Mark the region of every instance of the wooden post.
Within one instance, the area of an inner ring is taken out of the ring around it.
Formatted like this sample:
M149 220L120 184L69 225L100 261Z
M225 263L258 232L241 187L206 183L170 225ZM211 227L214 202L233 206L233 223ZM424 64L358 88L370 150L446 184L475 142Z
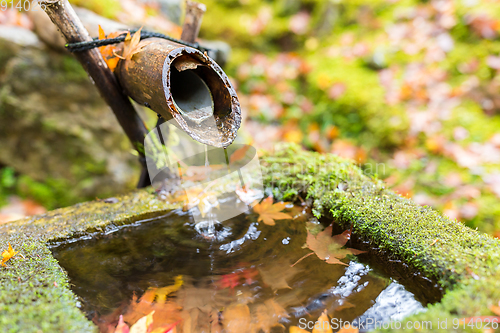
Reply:
M89 75L93 80L102 97L110 107L114 113L124 131L141 158L141 163L145 169L144 152L144 139L148 132L146 127L134 108L129 99L122 91L114 75L109 69L97 48L74 53L75 56ZM59 29L68 43L92 41L91 37L67 0L39 0L39 3L52 21ZM141 177L141 182L137 187L143 187L147 185L148 181L143 181L149 177L144 177L144 168Z
M206 10L206 6L203 4L187 0L186 3L186 8L185 15L181 37L182 40L193 44L198 36L198 34L201 26L202 18Z

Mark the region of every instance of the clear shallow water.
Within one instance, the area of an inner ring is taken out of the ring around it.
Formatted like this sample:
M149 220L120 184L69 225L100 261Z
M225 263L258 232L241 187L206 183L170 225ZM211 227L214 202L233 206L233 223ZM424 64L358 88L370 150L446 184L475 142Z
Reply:
M193 298L202 305L206 304L211 309L196 310L201 323L205 311L220 312L235 304L245 304L252 309L271 300L286 310L287 316L281 316L280 321L284 326L274 326L271 332L288 332L288 327L306 321L315 321L326 308L330 317L345 321L367 322L368 317L378 322L401 319L405 316L423 310L422 304L402 285L372 269L369 265L344 259L347 266L328 264L312 255L291 267L297 260L312 251L302 248L306 241L305 216L290 220L278 220L275 226L268 226L257 222L257 215L252 213L244 214L218 225L211 234L199 234L193 215L180 211L173 211L164 217L106 231L88 239L81 239L52 247L55 257L67 271L74 291L80 299L81 307L90 319L111 321L116 319L129 305L134 294L140 298L149 288L171 286L176 276L182 275L184 283L179 291L168 296L169 300L179 303L187 311L192 311ZM195 332L203 332L201 325Z

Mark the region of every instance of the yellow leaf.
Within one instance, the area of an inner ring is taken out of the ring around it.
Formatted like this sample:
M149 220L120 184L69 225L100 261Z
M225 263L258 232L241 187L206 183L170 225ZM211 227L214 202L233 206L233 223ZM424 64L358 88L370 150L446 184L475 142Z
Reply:
M172 293L180 289L180 288L183 284L183 277L182 275L178 275L175 279L175 281L174 285L169 286L161 288L158 288L155 293L157 297L156 298L156 302L160 304L161 304L165 303L167 296Z
M99 24L98 26L98 34L99 40L102 40L106 38L106 36L101 26Z
M8 250L4 250L2 253L2 258L1 265L5 267L7 266L4 264L16 254L18 253L18 251L14 251L10 243L8 243Z
M153 322L153 315L155 311L152 311L147 315L139 319L130 329L129 333L147 333L149 329Z
M260 203L255 205L253 208L254 211L259 214L258 222L262 221L264 223L271 226L275 225L275 220L290 219L294 218L290 215L291 214L280 212L286 208L284 207L290 203L286 202L282 202L273 204L273 200L272 196L265 199Z
M333 333L333 331L330 325L329 319L325 310L321 315L318 320L315 324L312 333Z
M291 326L289 330L289 333L309 333L309 332L296 326Z
M140 41L142 26L140 29L136 31L132 37L130 37L130 33L127 33L127 35L124 42L124 47L123 51L122 56L124 59L129 60L131 59L133 55L141 51L142 49L143 48L138 48L138 45Z

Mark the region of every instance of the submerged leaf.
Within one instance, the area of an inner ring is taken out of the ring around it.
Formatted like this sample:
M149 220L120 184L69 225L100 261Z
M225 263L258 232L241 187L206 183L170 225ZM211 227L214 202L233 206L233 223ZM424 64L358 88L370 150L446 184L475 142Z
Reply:
M262 304L257 305L255 309L252 312L252 319L253 319L251 331L256 333L262 331L266 333L269 333L273 327L279 326L285 328L279 321L283 318L289 318L289 316L285 309L273 299L268 299Z
M153 323L153 316L155 311L152 311L147 315L139 319L130 329L130 333L146 333L150 330L151 326Z
M220 165L200 166L190 166L182 170L181 176L182 180L198 181L202 181L206 179L215 171L220 170L224 168L224 166L219 164Z
M264 199L261 203L257 204L253 208L255 212L259 214L258 221L261 221L266 224L271 226L275 225L275 220L287 219L291 219L293 218L290 214L281 212L289 203L287 202L280 202L273 205L273 197L269 196L268 198Z
M328 317L326 309L322 313L318 319L315 323L313 328L312 333L334 333ZM300 328L296 326L291 326L288 333L310 333L306 330ZM337 333L356 333L359 331L354 328L341 328Z
M276 263L267 267L259 267L259 271L263 282L274 290L283 289L291 289L286 280L290 280L299 271L295 268L290 266L289 263L284 264Z
M221 276L221 281L220 279L219 283L222 288L226 288L235 289L233 288L239 285L240 277L239 273L235 272L235 273L226 274Z
M165 303L167 296L171 293L175 292L180 289L180 288L183 284L183 277L182 275L178 275L175 279L174 285L169 286L156 289L154 287L153 289L156 296L156 302L160 304L161 304Z
M349 248L341 249L346 244L350 237L350 231L348 230L338 235L331 236L332 232L332 227L331 225L315 236L308 231L306 246L310 249L321 259L331 264L335 264L348 265L339 260L346 257L346 255L351 254L357 255L366 252L357 249Z
M223 317L224 331L228 333L237 333L246 332L250 326L251 322L250 310L248 306L244 304L237 304L228 307L223 313Z
M325 310L318 319L313 328L312 333L333 333L333 332L326 310Z

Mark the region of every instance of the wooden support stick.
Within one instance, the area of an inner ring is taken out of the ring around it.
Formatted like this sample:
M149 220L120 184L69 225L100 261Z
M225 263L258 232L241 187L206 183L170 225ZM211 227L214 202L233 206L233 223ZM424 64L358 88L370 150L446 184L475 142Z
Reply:
M141 158L141 162L145 168L144 153L144 139L148 132L146 127L134 108L129 99L122 91L114 75L109 69L98 49L92 49L74 53L75 56L89 75L92 78L102 97L110 107L114 113L124 131ZM67 0L39 0L39 3L52 21L59 29L68 43L92 41L91 37ZM137 187L142 187L148 184L144 182Z
M200 28L203 16L206 11L206 6L203 4L187 0L186 3L186 9L181 38L184 42L194 43L198 35Z

